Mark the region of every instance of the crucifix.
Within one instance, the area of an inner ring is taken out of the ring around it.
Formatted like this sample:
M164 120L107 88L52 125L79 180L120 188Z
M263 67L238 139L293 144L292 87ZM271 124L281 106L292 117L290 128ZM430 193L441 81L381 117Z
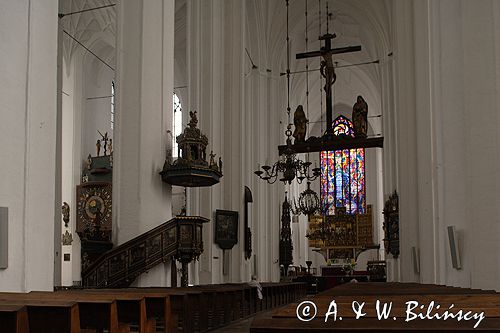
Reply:
M106 131L104 135L98 130L99 135L100 134L102 138L101 142L104 142L104 156L107 156L107 152L109 137L108 139L108 134Z
M318 38L325 41L325 45L317 51L296 54L296 59L303 59L321 56L323 59L320 65L320 71L326 82L324 87L326 98L326 107L327 131L331 130L333 118L332 86L336 80L335 68L332 55L353 52L361 51L361 46L351 46L332 49L331 42L337 35L328 33Z

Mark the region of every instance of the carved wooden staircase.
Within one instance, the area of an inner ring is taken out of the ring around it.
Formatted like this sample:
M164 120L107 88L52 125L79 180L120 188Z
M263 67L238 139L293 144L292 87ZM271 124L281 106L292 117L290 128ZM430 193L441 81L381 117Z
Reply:
M178 216L143 234L106 252L90 265L82 271L82 284L84 288L120 288L127 287L140 275L146 272L155 266L174 257L184 261L188 258L187 253L192 252L191 260L196 258L203 252L203 244L201 239L202 223L209 222L207 218L192 216Z

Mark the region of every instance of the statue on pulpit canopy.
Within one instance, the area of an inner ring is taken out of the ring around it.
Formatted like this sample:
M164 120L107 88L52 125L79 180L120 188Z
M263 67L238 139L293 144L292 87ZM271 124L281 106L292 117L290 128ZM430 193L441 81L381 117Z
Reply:
M197 111L190 111L189 114L191 119L189 123L188 122L189 127L193 128L197 127L198 121L197 115Z
M217 165L216 164L214 157L215 159L216 154L212 153L214 152L212 150L209 155L210 157L209 166L210 168Z
M367 138L367 133L368 123L367 118L368 110L368 106L366 102L360 94L357 98L357 102L353 105L352 120L354 129L354 133L356 138Z

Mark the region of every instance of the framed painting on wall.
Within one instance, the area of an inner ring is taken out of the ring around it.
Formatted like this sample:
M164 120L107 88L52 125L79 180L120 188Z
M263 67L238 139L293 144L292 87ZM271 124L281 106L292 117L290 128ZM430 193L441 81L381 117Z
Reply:
M216 210L215 219L215 243L218 244L221 249L231 249L238 241L238 225L239 215L237 211Z

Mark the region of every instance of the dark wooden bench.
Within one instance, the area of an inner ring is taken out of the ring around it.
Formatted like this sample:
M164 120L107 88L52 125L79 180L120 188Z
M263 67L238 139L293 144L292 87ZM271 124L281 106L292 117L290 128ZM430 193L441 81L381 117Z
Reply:
M440 285L409 283L387 282L367 282L362 284L350 283L343 284L320 293L317 295L385 295L387 294L392 295L423 294L427 293L436 295L439 294L481 294L496 293L491 290L471 289Z
M279 306L295 299L305 291L305 284L283 283L263 283L264 302L257 299L257 289L245 283L238 284L207 285L184 288L137 288L115 289L93 289L50 292L12 293L0 293L0 303L7 307L1 317L16 325L16 332L18 325L15 318L27 317L27 324L36 327L30 331L41 332L97 332L124 333L136 330L141 333L149 333L158 330L170 332L203 332L211 330L252 315L259 311ZM44 307L42 312L48 313L50 305L65 309L71 315L61 314L39 315L34 307ZM53 330L38 328L44 320L46 325L57 327ZM59 328L70 322L70 328ZM55 316L53 320L46 320Z
M139 295L145 298L146 302L146 311L148 318L155 318L157 322L157 327L162 330L166 327L167 332L176 332L181 329L185 331L193 330L193 322L190 313L192 312L191 307L196 305L192 296L193 293L188 293L177 288L128 288L126 289L115 289L111 291L122 293L126 293ZM111 290L94 290L94 292L108 292Z
M120 333L125 333L130 332L130 326L124 321L119 321L118 310L118 306L114 297L95 297L91 295L88 296L84 294L73 292L57 292L53 293L45 292L32 292L28 295L32 297L51 299L74 301L78 303L80 316L80 327L83 329L95 329L98 331L106 330L111 333L117 332Z
M53 293L52 297L59 299L71 299L80 302L107 302L112 301L116 302L117 316L118 320L121 325L126 324L130 326L137 326L138 333L150 333L156 331L156 324L154 318L148 318L146 308L146 300L144 296L140 294L123 291L88 289L87 290L71 291L62 291Z
M0 304L0 325L2 332L9 333L29 333L29 328L27 310L26 306L21 304L16 305L12 304Z
M129 326L124 323L119 323L117 312L117 305L113 298L109 298L79 297L69 293L55 292L33 292L29 293L18 293L0 294L1 303L6 302L14 302L24 304L32 304L35 302L66 303L77 303L78 307L80 328L84 330L106 330L111 333L125 333L130 332Z
M434 301L434 308L432 314L443 314L453 303L455 312L461 309L478 313L484 312L485 317L475 330L500 330L500 295L495 292L444 286L394 283L352 283L333 288L315 296L306 298L301 301L313 301L317 308L317 316L310 321L302 321L297 318L297 306L302 302L297 302L273 312L256 317L252 323L250 331L254 333L271 332L322 332L333 330L342 332L352 330L367 332L395 330L399 331L416 330L442 330L446 331L465 330L472 330L477 320L464 321L450 320L417 320L406 321L407 301L416 301L419 305L424 305L424 309L417 308L413 312L425 314L429 304ZM377 300L387 304L392 303L389 319L379 319L376 309ZM360 303L366 302L362 310L367 315L357 320L351 306L354 300ZM325 316L333 300L337 306L337 321L331 315L326 323ZM440 309L435 308L439 303Z
M78 304L74 301L52 300L41 299L23 298L22 296L27 294L19 294L13 297L2 293L0 296L0 306L7 307L17 306L26 307L27 311L29 330L32 333L81 333L80 327L79 310Z

